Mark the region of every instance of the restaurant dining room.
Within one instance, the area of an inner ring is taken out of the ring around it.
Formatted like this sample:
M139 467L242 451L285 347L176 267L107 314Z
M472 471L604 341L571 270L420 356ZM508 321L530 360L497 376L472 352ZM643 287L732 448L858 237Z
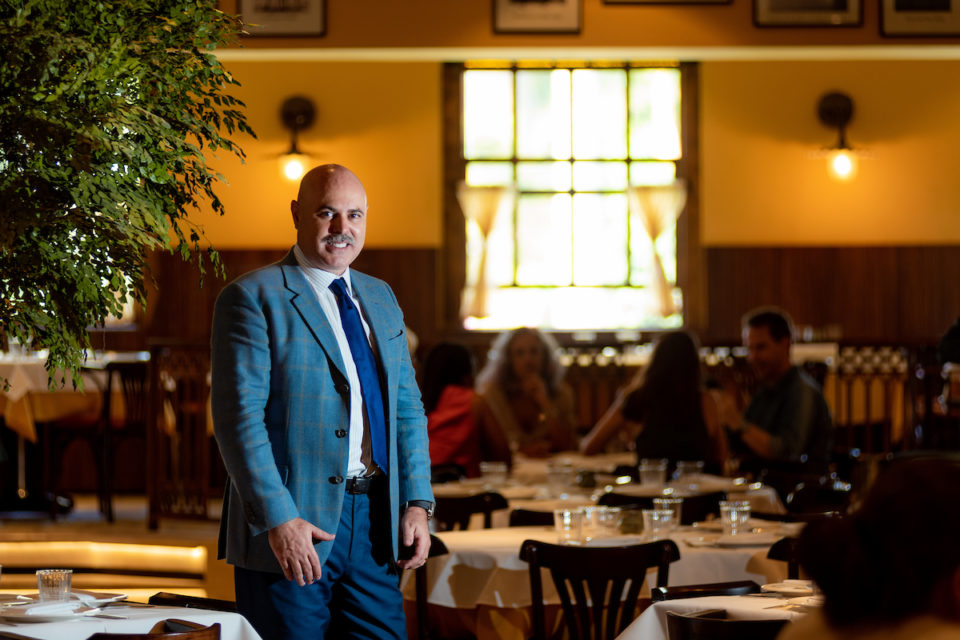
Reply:
M0 10L0 638L68 640L163 638L703 639L960 638L960 551L954 543L960 471L960 7L926 0L219 0L16 0Z

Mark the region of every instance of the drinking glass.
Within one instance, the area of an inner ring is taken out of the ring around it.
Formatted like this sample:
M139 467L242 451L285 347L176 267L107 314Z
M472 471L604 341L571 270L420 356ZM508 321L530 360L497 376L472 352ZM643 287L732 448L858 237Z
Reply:
M596 527L599 535L606 537L614 537L620 533L620 528L623 517L621 508L617 507L611 507L601 506L595 511Z
M573 471L573 465L568 461L551 461L547 463L547 482L553 497L563 497L570 487Z
M651 509L642 510L644 536L649 540L654 541L664 538L673 529L675 518L675 513L673 510Z
M666 478L667 459L642 459L639 466L639 474L641 485L664 485Z
M69 599L72 574L72 570L68 569L45 569L36 571L39 599L43 601L64 600Z
M733 535L745 533L749 533L750 529L748 525L751 513L750 503L746 501L720 501L721 522L724 535Z
M579 545L582 541L582 534L584 518L584 511L581 509L556 509L554 512L554 520L555 526L558 536L558 543L564 545Z
M671 510L675 512L673 531L679 528L682 522L682 511L683 497L660 497L653 499L654 508L658 510Z
M485 486L496 487L501 486L507 482L508 478L508 466L506 462L500 461L482 461L480 464L481 475Z

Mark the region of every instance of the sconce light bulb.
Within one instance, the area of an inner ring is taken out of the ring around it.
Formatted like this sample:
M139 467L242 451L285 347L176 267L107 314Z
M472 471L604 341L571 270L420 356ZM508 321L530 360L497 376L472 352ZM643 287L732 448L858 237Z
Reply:
M845 181L853 178L856 173L857 166L856 159L852 152L847 149L839 149L830 154L828 161L830 174L836 179Z
M305 172L305 166L302 158L298 156L291 156L284 159L283 170L284 176L291 181L299 180Z

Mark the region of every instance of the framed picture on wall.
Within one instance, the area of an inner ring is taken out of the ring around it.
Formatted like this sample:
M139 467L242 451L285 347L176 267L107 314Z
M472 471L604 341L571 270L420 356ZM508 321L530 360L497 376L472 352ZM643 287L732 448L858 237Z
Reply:
M862 0L754 0L754 21L757 26L787 27L810 26L859 26L862 22Z
M731 4L733 0L603 0L604 4L618 5L633 4L721 4Z
M881 13L880 30L883 36L960 36L960 0L880 0Z
M246 35L255 36L324 36L326 28L325 0L238 0L238 12L244 23Z
M581 0L493 0L493 33L579 33L581 21Z

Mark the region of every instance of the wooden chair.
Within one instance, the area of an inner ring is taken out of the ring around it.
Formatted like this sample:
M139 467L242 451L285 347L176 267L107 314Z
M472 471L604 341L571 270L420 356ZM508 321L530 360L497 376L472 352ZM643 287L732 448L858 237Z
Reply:
M669 640L774 640L782 629L790 621L785 619L760 619L756 620L738 619L728 619L725 610L709 610L690 614L667 611L667 627Z
M612 640L632 622L648 568L657 568L657 586L667 586L670 563L680 559L679 551L673 541L666 540L624 547L593 548L556 545L527 539L521 547L520 558L529 563L529 570L533 611L534 639L541 640L547 639L541 568L549 569L561 601L565 624L571 640Z
M827 478L815 483L798 483L785 500L785 506L790 513L822 513L826 511L834 511L845 513L849 505L851 494L851 485L840 481L832 481Z
M554 514L550 511L542 511L522 509L513 509L509 516L509 527L528 526L553 526L554 522Z
M800 569L798 546L798 537L784 537L773 544L768 551L767 558L773 560L783 561L787 562L788 574L788 579L799 579Z
M149 632L140 634L134 633L114 633L100 632L92 634L86 640L219 640L221 636L221 626L218 622L207 627L196 623L177 619L168 619L158 622Z
M455 463L435 465L431 466L431 483L433 484L453 482L457 482L466 477L466 472L463 466Z
M181 594L166 592L159 592L154 594L148 599L148 603L152 605L165 606L172 606L210 610L226 612L238 612L235 601L185 595Z
M457 529L467 530L472 515L476 513L482 513L484 517L484 528L492 528L492 512L501 509L508 509L508 502L501 494L494 492L486 492L470 496L462 497L436 497L435 520L438 531L445 531Z
M427 584L427 565L425 564L415 569L415 586L418 636L418 640L430 640L429 626ZM431 543L428 558L447 554L448 550L440 539L431 534Z
M600 496L597 502L598 506L618 507L628 509L649 509L653 507L652 497L630 496L613 492L607 492Z
M711 596L744 595L751 593L759 593L761 589L757 583L752 581L733 581L729 582L712 583L676 586L669 587L665 586L658 586L651 589L651 599L655 602L669 600Z

